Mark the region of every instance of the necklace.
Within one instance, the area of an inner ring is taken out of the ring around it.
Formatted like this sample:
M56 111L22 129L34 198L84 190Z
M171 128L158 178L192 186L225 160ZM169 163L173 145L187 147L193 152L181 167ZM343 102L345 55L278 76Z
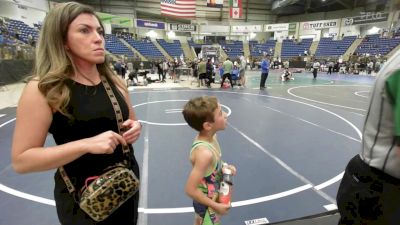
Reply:
M83 78L91 83L91 85L95 86L96 84L96 82L95 82L86 75L81 72L82 71L77 70L77 71Z
M77 73L83 78L91 84L90 86L85 85L85 90L86 94L92 96L96 95L97 91L97 86L96 82L95 82L86 75L81 72L82 71L77 70ZM100 76L99 74L98 76Z

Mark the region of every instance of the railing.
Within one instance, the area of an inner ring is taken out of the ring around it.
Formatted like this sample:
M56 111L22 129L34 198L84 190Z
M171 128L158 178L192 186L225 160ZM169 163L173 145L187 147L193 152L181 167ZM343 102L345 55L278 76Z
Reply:
M17 59L28 60L33 60L34 58L35 53L34 52L34 48L29 46L17 45L11 45L13 46L7 45L0 45L0 60L13 60Z

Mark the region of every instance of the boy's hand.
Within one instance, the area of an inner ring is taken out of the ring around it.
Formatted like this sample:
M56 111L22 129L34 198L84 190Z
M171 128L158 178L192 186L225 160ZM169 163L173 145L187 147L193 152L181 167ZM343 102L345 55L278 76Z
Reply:
M220 215L224 215L228 213L231 207L231 205L229 204L217 203L215 207L216 208L213 208L215 212L216 212Z

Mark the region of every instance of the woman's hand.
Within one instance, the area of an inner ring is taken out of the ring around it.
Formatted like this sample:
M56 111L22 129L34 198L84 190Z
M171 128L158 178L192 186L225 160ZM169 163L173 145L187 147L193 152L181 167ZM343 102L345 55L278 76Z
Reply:
M94 136L90 138L83 139L85 147L88 151L88 153L95 154L112 154L116 148L119 144L126 145L127 143L123 137L117 133L112 131L107 131L95 136Z
M141 131L141 124L139 121L135 121L131 119L129 119L125 121L124 122L122 125L125 129L126 130L123 134L122 136L126 142L126 143L131 144L132 144L139 138Z

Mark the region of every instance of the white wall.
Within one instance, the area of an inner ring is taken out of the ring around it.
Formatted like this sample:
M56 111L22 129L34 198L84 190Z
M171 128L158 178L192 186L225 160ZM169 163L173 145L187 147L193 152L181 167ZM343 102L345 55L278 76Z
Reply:
M18 20L22 21L32 27L34 23L44 22L43 21L48 10L48 6L47 1L39 0L32 2L24 1L20 1L19 5L11 1L5 0L0 1L0 16L7 17L11 19Z
M356 36L360 35L360 26L356 25L352 26L345 26L341 27L341 30L339 36L341 37L343 33L345 37L346 36Z
M337 40L339 36L339 34L340 28L338 27L336 28L330 28L326 31L328 32L326 32L328 37L333 37L334 40Z
M289 31L275 31L274 34L274 40L276 40L280 42L282 42L282 40L287 39L285 38L289 36Z
M316 30L312 29L308 30L304 30L300 29L299 32L299 39L303 39L305 35L307 39L308 38L311 38L311 35L314 39L314 41L319 40L321 37L321 30Z
M200 25L199 28L200 32L207 33L229 33L230 31L230 26L208 25Z
M165 31L163 30L155 29L141 28L137 28L137 32L138 36L147 36L146 34L151 30L152 30L157 33L157 37L155 38L159 39L163 38L165 39L167 38L165 34Z
M377 27L383 29L388 29L388 25L387 22L381 22L377 23L364 25L360 25L360 33L362 37L366 35L368 35L368 30L372 28L373 27Z

